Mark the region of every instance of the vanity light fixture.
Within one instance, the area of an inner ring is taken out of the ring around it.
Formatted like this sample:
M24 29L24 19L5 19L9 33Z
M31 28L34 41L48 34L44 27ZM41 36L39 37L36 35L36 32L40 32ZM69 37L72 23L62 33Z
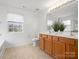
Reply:
M76 0L65 0L65 1L53 3L55 4L53 5L50 7L49 6L48 12L50 13L52 9L54 12L55 9L64 7L66 5Z

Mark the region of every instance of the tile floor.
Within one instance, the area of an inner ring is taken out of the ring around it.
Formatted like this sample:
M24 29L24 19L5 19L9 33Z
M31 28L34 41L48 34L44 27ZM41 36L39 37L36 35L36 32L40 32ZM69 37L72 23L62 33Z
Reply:
M31 45L27 45L20 47L10 48L6 49L6 51L4 55L3 59L54 59L51 57L43 51L39 49L41 48L37 47L34 47Z

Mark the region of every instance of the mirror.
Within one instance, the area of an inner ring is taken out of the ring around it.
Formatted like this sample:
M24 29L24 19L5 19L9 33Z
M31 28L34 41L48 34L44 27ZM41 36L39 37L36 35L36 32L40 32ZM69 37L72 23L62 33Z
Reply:
M47 27L48 31L54 31L51 27L51 26L54 22L59 21L65 24L66 26L65 30L63 31L72 32L78 32L78 1L74 1L72 2L67 4L54 9L55 10L51 10L50 13L47 14Z

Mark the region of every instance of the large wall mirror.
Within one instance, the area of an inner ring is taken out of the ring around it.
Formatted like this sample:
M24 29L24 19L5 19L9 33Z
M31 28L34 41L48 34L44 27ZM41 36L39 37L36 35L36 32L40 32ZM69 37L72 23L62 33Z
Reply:
M64 31L65 31L69 32L67 31L71 32L70 31L74 32L78 32L78 1L74 1L65 5L59 6L61 7L55 8L55 9L50 11L47 15L47 28L49 32L50 30L53 31L51 28L51 26L55 21L59 21L63 23L64 23L64 24L66 27Z

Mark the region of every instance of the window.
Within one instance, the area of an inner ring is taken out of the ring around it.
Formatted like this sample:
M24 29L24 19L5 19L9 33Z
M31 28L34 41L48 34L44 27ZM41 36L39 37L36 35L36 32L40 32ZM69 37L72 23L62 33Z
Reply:
M65 26L66 26L65 31L71 31L71 20L64 20L63 22Z
M52 25L53 21L52 20L48 20L47 25L50 26Z
M24 20L23 16L15 14L10 13L10 15L9 13L7 17L9 18L7 18L8 24L8 28L9 32L22 32L23 30L23 26Z
M53 30L51 26L53 23L53 21L52 20L48 20L47 23L47 30L50 32L54 31Z

